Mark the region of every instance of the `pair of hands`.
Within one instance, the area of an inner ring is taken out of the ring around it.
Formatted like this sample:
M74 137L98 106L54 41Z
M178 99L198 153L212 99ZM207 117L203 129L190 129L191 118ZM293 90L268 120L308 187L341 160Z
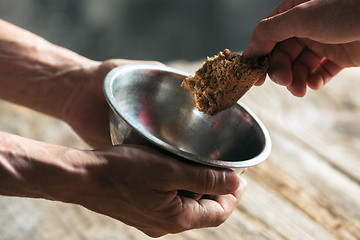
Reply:
M136 227L151 236L156 237L169 233L174 233L193 228L216 226L225 221L241 198L246 185L234 172L193 166L160 154L141 146L128 146L124 145L91 151L86 151L76 154L85 170L86 185L80 181L76 193L64 201L77 203L92 210L115 218ZM285 86L296 96L305 96L307 87L319 90L334 76L345 67L360 66L360 9L356 0L285 0L265 19L259 23L251 38L249 46L244 53L244 57L255 57L271 53L269 73L270 78L279 84ZM123 60L112 60L94 64L85 71L86 75L77 86L64 103L62 118L91 146L98 147L109 145L108 114L109 109L101 90L102 81L109 70L116 66L135 62ZM182 189L207 194L217 195L214 200L204 199L197 200L178 195L177 191ZM256 84L262 85L265 78Z
M111 144L109 136L109 106L105 100L102 90L102 83L105 76L111 69L117 66L134 63L161 64L156 62L146 62L122 60L116 59L89 65L83 78L76 80L80 81L73 90L73 94L69 94L67 100L63 104L63 112L62 119L69 123L77 134L89 144L97 149L92 151L76 150L66 157L80 168L83 176L75 181L74 190L63 195L64 191L49 188L50 195L60 201L76 203L96 212L109 216L137 228L152 237L159 237L168 233L176 233L195 228L211 227L218 226L226 220L239 202L247 183L231 170L210 168L188 163L160 154L149 148L138 145L125 145L105 147ZM180 195L178 190L183 190L203 194L216 195L214 199L196 199Z
M78 204L99 213L104 214L136 227L150 236L156 237L169 233L175 233L195 228L216 226L225 221L237 204L244 190L246 184L233 171L193 166L140 145L128 145L105 147L111 145L109 130L109 107L104 97L102 84L106 74L114 67L126 64L145 62L115 59L103 62L92 61L69 50L52 44L36 35L0 19L0 98L19 104L63 120L69 124L79 136L96 149L92 151L75 149L39 142L9 134L0 132L0 195L6 195L24 197L42 198ZM210 195L218 195L213 199L193 199L179 194L179 190L187 191Z
M286 86L291 93L296 96L301 97L306 94L307 87L317 90L321 88L333 77L344 68L360 66L360 6L358 1L354 0L285 0L276 8L263 20L257 26L251 37L249 45L244 52L244 57L256 57L271 53L270 61L270 65L268 73L270 78L275 82L281 85ZM255 85L260 85L264 82L265 78L263 78Z

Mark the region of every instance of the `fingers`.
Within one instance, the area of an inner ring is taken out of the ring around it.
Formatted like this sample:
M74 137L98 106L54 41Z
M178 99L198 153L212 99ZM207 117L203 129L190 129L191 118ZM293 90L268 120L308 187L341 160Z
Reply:
M333 62L325 58L323 58L316 53L309 49L301 39L291 38L277 44L271 55L269 70L269 77L275 82L282 86L286 86L293 95L299 97L303 97L306 93L308 87L317 90L324 86L327 82L339 72L343 69Z
M323 58L319 63L310 73L307 80L307 85L311 88L315 90L317 90L321 88L328 82L338 73L344 68L340 67L336 64L330 60L326 58Z
M186 164L186 166L182 168L181 172L176 179L176 182L172 183L174 188L176 186L177 190L183 190L190 191L195 193L213 195L219 195L228 194L234 192L239 186L240 182L240 178L237 173L231 170L227 169L222 169L212 168L201 166L197 166Z
M350 31L350 37L348 29L353 29L348 25L356 23L359 15L353 12L353 3L349 4L340 1L334 2L302 0L284 0L263 20L258 25L251 36L249 45L244 51L243 56L249 58L257 57L271 53L270 65L268 73L271 79L281 85L286 86L293 95L300 97L304 96L308 87L316 90L321 88L345 66L355 66L354 61L352 56L357 55L352 51L345 51L348 49L358 49L356 45L357 35ZM335 9L339 13L343 12L348 14L339 15L343 21L338 21L339 17L334 17ZM345 30L341 22L347 22ZM296 46L296 39L302 44ZM264 81L260 81L255 85L261 85ZM344 34L339 34L339 32L344 32Z
M249 46L244 50L243 56L249 58L257 57L265 55L271 52L277 43L293 37L293 36L302 37L306 36L307 27L303 25L302 17L303 17L301 13L302 9L298 7L295 7L289 10L262 20L257 26L254 31L250 39Z
M301 97L305 96L307 87L306 83L307 73L307 69L305 65L301 63L300 63L293 65L293 73L298 73L293 75L293 80L292 82L287 88L294 96Z
M300 42L294 38L292 38L278 44L272 53L270 61L269 71L269 75L272 80L277 83L284 86L289 86L293 81L292 67L293 61L295 61L304 49L304 45Z
M293 62L292 67L292 71L293 79L292 83L288 87L289 90L294 96L301 97L305 96L308 82L308 78L310 74L313 70L319 63L321 59L321 58L308 49L306 48L305 48L298 58Z
M247 185L247 181L243 178L239 177L240 182L238 187L232 194L226 195L217 195L213 200L217 202L221 205L224 210L231 210L230 212L231 214L232 209L238 204L244 193L246 189Z
M187 198L183 198L183 214L179 215L179 225L185 224L182 222L186 222L184 228L188 229L210 227L214 227L219 225L223 223L228 218L235 208L244 193L247 184L245 180L239 177L239 186L232 194L217 196L212 200L207 199L203 199L196 201L192 199Z

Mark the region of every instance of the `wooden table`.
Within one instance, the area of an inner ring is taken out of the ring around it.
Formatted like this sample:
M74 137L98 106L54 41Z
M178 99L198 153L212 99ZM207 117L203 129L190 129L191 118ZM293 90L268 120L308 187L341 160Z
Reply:
M334 239L360 239L360 69L351 69L342 72L328 85L323 90L315 92L310 91L305 98L299 99L291 96L286 90L269 81L262 87L254 87L242 100L264 123L269 130L273 143L273 150L268 160L248 170L244 176L248 181L248 188L236 210L224 224L216 228L196 230L160 238L181 240L200 239L214 240L253 239L307 239L327 240ZM69 240L88 239L150 239L139 231L107 217L89 211L79 206L41 200L0 197L0 240L44 239L65 239ZM0 130L53 143L82 148L86 147L71 131L64 123L20 107L0 101ZM171 62L171 66L192 73L200 66L200 62L191 63L183 62Z

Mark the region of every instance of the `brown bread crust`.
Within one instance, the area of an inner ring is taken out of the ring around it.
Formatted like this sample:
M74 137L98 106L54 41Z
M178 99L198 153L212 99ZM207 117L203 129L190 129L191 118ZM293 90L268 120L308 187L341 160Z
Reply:
M193 104L201 111L211 115L214 115L221 111L230 107L236 103L267 71L269 63L269 57L267 56L251 59L247 59L226 49L224 51L213 57L207 59L203 64L201 68L196 71L195 76L186 78L183 82L181 86L189 90L193 98Z

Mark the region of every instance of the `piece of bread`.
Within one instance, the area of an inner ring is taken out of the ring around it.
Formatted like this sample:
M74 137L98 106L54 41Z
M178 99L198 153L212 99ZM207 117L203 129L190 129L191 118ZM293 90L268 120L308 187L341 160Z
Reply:
M187 78L182 82L181 86L188 89L192 96L194 105L201 111L211 115L214 115L221 111L230 107L236 103L267 71L269 63L269 57L267 56L251 59L247 59L226 49L224 51L213 57L207 59L203 64L201 68L196 71L195 76L191 76Z

